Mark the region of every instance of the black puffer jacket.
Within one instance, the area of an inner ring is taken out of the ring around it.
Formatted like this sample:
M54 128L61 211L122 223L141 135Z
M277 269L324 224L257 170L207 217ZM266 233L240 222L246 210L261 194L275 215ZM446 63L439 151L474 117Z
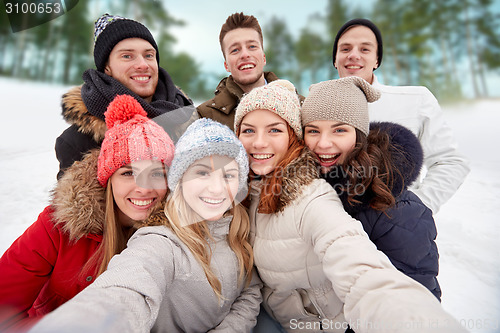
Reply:
M400 172L402 177L395 176L392 192L396 199L395 206L383 212L375 210L368 205L374 195L369 191L355 198L362 202L351 206L347 201L347 194L340 191L347 182L343 172L338 169L323 176L337 191L344 205L345 210L353 217L359 220L372 241L378 249L386 254L396 268L425 286L440 300L441 294L440 286L437 280L438 270L438 251L435 241L437 233L431 210L425 206L417 196L407 189L417 178L422 166L423 154L419 141L411 131L397 124L384 122L385 123L370 123L370 130L378 128L388 133L392 143L398 149L391 149L391 155L394 163Z

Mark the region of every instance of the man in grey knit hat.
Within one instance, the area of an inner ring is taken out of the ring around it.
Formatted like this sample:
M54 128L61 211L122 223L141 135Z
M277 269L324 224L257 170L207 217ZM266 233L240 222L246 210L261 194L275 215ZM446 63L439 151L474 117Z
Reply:
M353 19L344 24L338 31L333 47L333 64L341 78L351 76L361 77L381 92L381 99L368 105L370 121L389 121L398 123L410 129L419 139L424 150L424 165L428 172L421 174L421 181L414 184L411 189L435 214L444 203L450 199L460 186L470 170L467 159L459 153L451 128L446 123L441 109L435 97L427 88L420 86L392 86L382 85L374 74L375 70L381 65L383 52L381 32L374 23L366 19Z

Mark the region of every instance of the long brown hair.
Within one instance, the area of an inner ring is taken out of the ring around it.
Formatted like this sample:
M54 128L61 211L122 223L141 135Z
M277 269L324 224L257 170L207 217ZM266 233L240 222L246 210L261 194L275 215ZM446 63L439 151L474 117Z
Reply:
M360 202L356 197L369 191L373 194L369 204L371 208L380 211L384 211L395 205L395 198L392 192L395 177L402 177L398 170L392 162L390 150L391 144L389 135L377 128L370 131L368 137L356 128L356 142L355 147L348 156L342 165L343 171L346 175L347 181L346 190L348 203L352 205ZM364 191L360 194L360 188Z
M126 247L127 241L136 229L132 227L133 228L123 229L118 220L116 207L113 195L111 181L108 181L105 193L105 219L103 225L103 238L96 252L91 256L82 269L82 275L94 269L96 270L96 277L103 273L107 268L110 261L113 256L122 252Z
M305 147L304 140L299 139L291 127L287 124L287 130L289 138L288 148L285 157L281 160L273 171L263 177L263 184L258 209L260 213L270 214L276 212L278 209L279 203L279 199L282 189L283 177L283 173L286 167L295 159L300 156L301 153Z
M96 276L97 277L105 271L111 259L114 255L122 252L127 245L127 241L136 229L134 227L126 229L122 228L118 220L116 206L113 195L113 191L110 180L106 186L105 199L106 203L104 220L102 234L102 240L97 249L85 264L81 270L80 277L85 277L83 276L90 272L95 272Z

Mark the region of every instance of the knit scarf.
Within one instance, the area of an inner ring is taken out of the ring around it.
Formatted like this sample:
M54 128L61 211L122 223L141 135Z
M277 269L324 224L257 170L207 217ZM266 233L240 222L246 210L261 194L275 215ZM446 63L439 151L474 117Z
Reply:
M120 83L120 82L108 75L90 68L84 72L82 77L84 81L81 92L82 98L87 108L89 113L103 120L104 120L104 114L110 102L118 95L126 94L135 98L147 113L150 119L161 115L167 112L186 106L191 106L192 102L186 97L182 93L174 84L168 73L163 68L159 68L159 78L156 90L153 96L152 102L148 103L143 99Z

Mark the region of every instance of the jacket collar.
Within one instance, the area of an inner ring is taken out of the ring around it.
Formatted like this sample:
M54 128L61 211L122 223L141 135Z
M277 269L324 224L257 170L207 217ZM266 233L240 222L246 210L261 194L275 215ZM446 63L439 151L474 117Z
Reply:
M76 125L81 133L92 135L95 142L101 142L104 138L107 127L103 120L89 113L83 101L81 94L82 85L70 89L62 98L62 115L65 121L72 125Z
M283 179L281 192L279 197L278 212L283 211L288 205L301 196L304 189L312 182L319 177L319 173L315 158L312 152L306 147L302 151L300 155L286 166L282 175ZM252 196L260 196L263 184L263 180L256 180L251 182L251 188L250 192Z
M69 124L76 125L80 132L91 135L96 142L101 142L104 138L107 127L104 120L104 114L108 105L117 95L124 94L133 96L141 105L151 119L160 116L169 114L176 123L190 123L192 114L195 110L191 100L181 91L174 85L169 75L163 68L159 68L159 78L157 87L151 103L148 103L137 95L124 86L117 80L103 73L90 69L85 71L83 76L85 83L80 86L72 88L62 97L62 116ZM175 113L168 113L175 110Z
M62 229L67 232L72 240L76 240L89 234L102 234L105 215L105 188L100 185L97 180L97 162L99 154L99 150L95 149L85 156L82 161L77 161L69 168L65 172L63 176L58 182L52 193L51 204L54 210L53 215L54 224L61 225Z
M215 108L220 111L228 115L236 108L244 94L243 90L238 86L231 75L230 76L223 78L219 83L215 92L215 96L210 102L211 107ZM276 80L279 78L272 72L264 72L264 76L267 82L271 82Z
M214 239L215 241L224 240L229 233L230 222L232 221L233 216L231 215L229 216L225 216L220 219L216 221L211 221L207 222L208 227L211 235Z

